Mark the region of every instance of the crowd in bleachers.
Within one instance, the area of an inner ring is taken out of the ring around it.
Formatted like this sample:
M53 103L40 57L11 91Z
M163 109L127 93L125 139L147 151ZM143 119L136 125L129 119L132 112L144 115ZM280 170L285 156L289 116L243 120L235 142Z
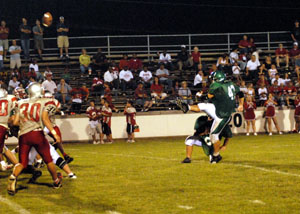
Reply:
M5 26L5 21L1 21L0 34L0 66L1 76L0 87L5 88L11 93L17 90L23 90L30 82L39 81L46 90L51 92L70 112L79 113L83 110L81 106L92 96L105 97L109 102L112 109L118 111L113 103L117 98L121 97L135 100L135 105L142 111L148 111L154 107L165 106L170 107L175 99L179 98L189 104L203 100L211 82L210 75L217 70L221 70L231 79L240 86L242 91L260 106L264 105L269 93L273 94L278 104L281 108L285 106L292 107L296 96L300 89L300 51L297 44L300 39L299 21L295 21L295 28L292 33L293 46L289 51L280 44L274 54L268 55L263 58L259 55L263 52L256 47L255 40L244 35L230 53L224 53L212 64L208 64L203 61L198 47L193 47L191 54L183 44L176 57L172 58L168 51L157 52L156 63L145 63L135 54L130 55L124 54L122 59L117 63L107 58L100 47L93 57L83 48L78 60L79 64L78 73L81 80L71 86L70 82L73 77L68 68L53 80L53 74L49 66L42 72L38 64L43 59L42 55L44 46L43 41L43 28L38 19L33 29L27 25L27 20L23 18L20 27L20 34L21 48L13 39L10 47L8 43L9 29ZM60 17L57 27L57 41L60 59L69 58L68 51L69 44L68 35L69 28L64 22L64 18ZM29 38L33 31L35 47L39 61L31 58L29 51ZM3 62L10 56L10 71L4 69ZM28 67L22 66L21 56L30 63ZM86 84L88 79L93 81L91 87ZM66 54L64 58L63 54L64 50Z

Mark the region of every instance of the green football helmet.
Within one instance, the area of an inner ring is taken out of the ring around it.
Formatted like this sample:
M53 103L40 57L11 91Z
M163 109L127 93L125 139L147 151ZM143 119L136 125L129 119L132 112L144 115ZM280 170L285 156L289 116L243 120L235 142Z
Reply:
M217 70L214 75L213 78L214 81L219 82L224 82L225 78L225 75L222 71L218 70Z

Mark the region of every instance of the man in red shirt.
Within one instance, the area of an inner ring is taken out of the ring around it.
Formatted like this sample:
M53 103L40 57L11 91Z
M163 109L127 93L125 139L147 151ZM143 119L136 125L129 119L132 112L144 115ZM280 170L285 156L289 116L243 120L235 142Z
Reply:
M126 54L124 54L123 57L124 58L120 60L119 65L119 70L123 70L126 66L129 67L128 55Z
M193 62L194 67L197 72L198 64L201 64L201 55L197 46L195 46L192 53L191 54L191 55Z
M134 53L132 58L129 62L129 69L135 73L135 74L140 70L141 70L143 65L141 60L136 57L138 56Z
M70 91L70 95L72 96L71 115L72 113L76 113L80 114L81 112L81 107L83 102L88 96L88 90L85 85L82 87L78 87L74 88Z
M297 76L298 80L300 77L300 51L298 47L298 42L294 42L293 47L294 48L289 51L289 55L292 60L292 61L295 65L295 69Z
M266 80L264 75L260 75L259 78L259 79L256 84L258 88L259 88L262 83L267 87L269 87L269 82Z
M294 103L295 98L297 94L297 91L295 86L294 86L292 81L290 81L287 86L284 87L284 93L286 101L288 107L290 107L290 103Z
M136 105L138 105L142 107L143 109L140 111L144 111L146 112L151 108L153 104L152 100L149 100L148 96L144 88L143 83L139 83L137 88L135 90L135 94L134 92L136 103Z
M101 71L98 71L97 74L97 76L93 78L92 87L92 91L97 93L95 94L98 95L102 96L104 93L104 82L101 78Z
M247 54L249 50L249 43L247 35L244 35L242 40L239 41L238 46L240 50L241 55L242 54L246 53Z
M283 90L281 86L278 86L278 82L276 79L273 83L273 84L269 89L269 91L272 95L273 93L273 96L280 106L282 106L284 103L282 93L283 95Z
M167 94L163 92L163 87L159 82L158 76L154 78L154 83L152 84L150 88L151 92L151 96L155 98L158 101L164 100L167 96Z
M289 65L289 56L288 49L287 51L284 47L283 49L283 44L279 44L279 48L276 49L275 53L276 57L276 61L277 67L280 67L280 63L285 60L286 66L287 69Z
M0 46L3 46L3 59L6 60L6 56L8 48L9 48L8 39L9 32L9 28L6 27L6 23L3 19L1 22L0 31Z

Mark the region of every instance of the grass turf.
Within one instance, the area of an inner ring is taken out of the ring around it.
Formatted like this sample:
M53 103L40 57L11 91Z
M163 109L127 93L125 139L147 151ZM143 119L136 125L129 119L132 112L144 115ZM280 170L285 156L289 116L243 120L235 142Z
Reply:
M63 188L55 190L47 186L52 182L46 169L43 169L43 176L38 179L38 184L26 184L30 175L21 175L18 182L19 192L14 196L8 196L6 192L7 178L10 172L0 172L0 197L9 199L12 203L16 203L31 213L91 213L154 214L158 213L165 214L171 213L176 214L187 213L191 214L214 213L238 214L261 213L299 213L300 205L300 148L299 135L253 136L237 136L233 138L223 156L222 162L216 165L210 165L201 148L194 148L192 164L183 164L179 163L185 158L185 151L184 138L144 139L132 144L128 144L123 141L118 141L111 145L65 144L65 149L76 159L70 165L72 169L78 176L77 180L64 179ZM18 213L6 204L0 201L0 213Z

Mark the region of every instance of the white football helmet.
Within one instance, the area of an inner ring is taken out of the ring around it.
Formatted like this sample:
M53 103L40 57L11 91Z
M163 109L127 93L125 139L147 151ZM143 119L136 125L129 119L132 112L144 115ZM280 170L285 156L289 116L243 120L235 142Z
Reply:
M54 97L51 92L47 91L45 91L44 96L44 98L54 98Z
M27 88L27 92L30 99L35 98L39 98L43 97L44 90L42 86L40 85L42 84L37 83L34 83L30 84Z
M6 98L8 94L8 93L5 89L1 88L0 89L0 98Z

